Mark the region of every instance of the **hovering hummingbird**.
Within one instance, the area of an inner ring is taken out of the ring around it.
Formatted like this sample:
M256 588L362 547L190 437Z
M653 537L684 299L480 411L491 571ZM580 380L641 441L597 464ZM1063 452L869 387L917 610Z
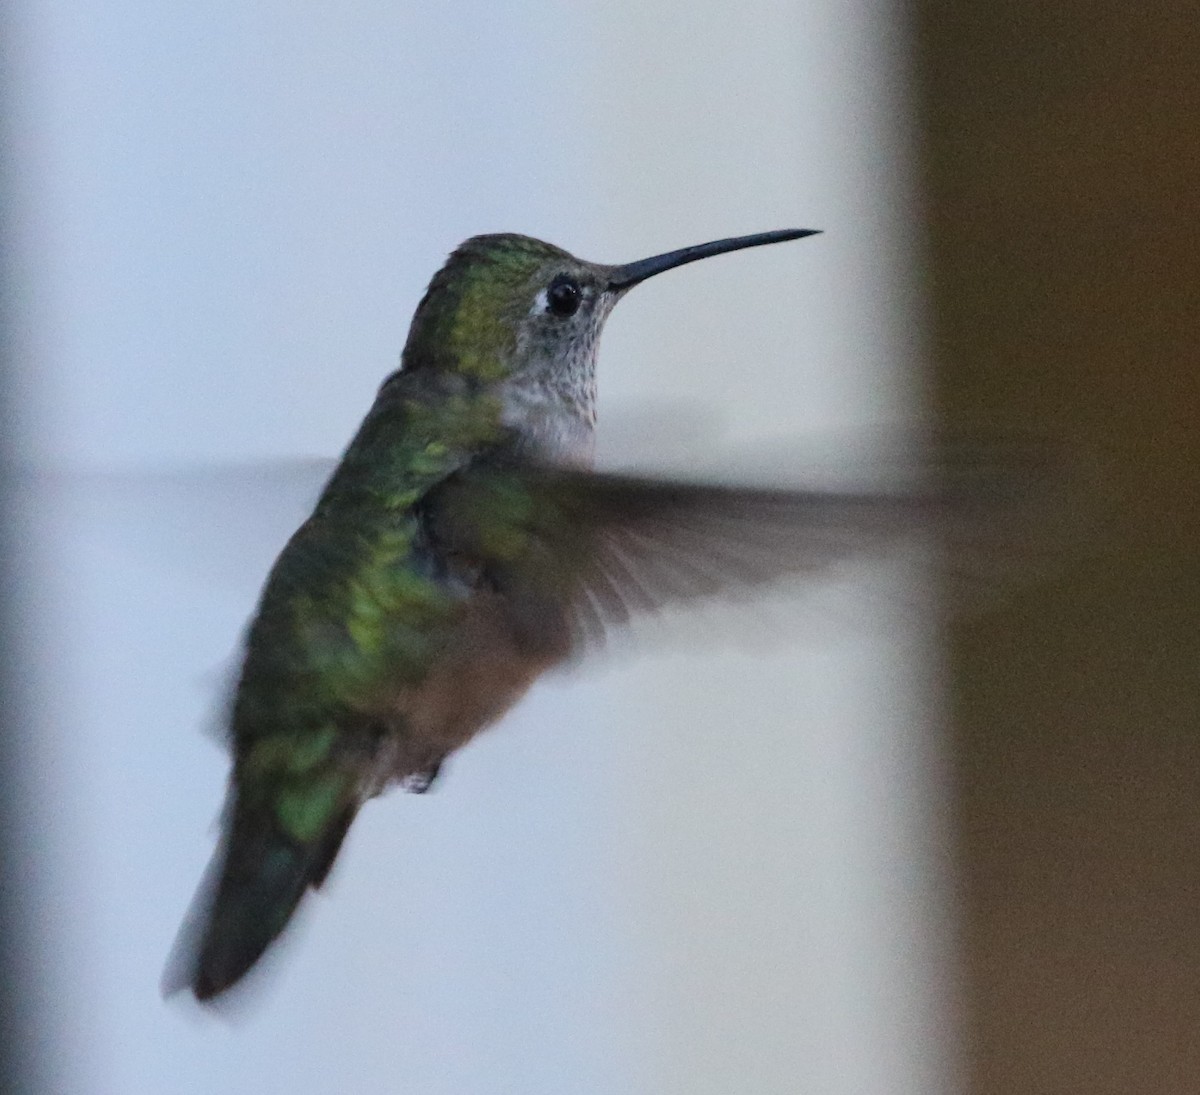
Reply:
M821 565L849 553L865 537L893 528L905 504L889 498L689 483L591 471L598 341L605 321L624 293L651 276L709 256L816 234L797 228L720 240L617 266L587 263L552 245L517 234L483 235L464 242L433 278L414 316L398 371L388 378L309 517L287 543L270 572L248 634L230 717L233 765L221 843L164 981L205 1001L237 983L283 930L307 891L321 886L361 805L395 783L414 793L429 789L447 756L502 716L541 674L634 613Z

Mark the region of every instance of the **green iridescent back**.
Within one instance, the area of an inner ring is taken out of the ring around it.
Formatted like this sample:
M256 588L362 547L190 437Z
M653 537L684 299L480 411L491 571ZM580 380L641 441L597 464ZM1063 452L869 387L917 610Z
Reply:
M454 605L422 538L417 505L428 491L502 437L497 400L458 377L399 373L388 381L310 518L291 539L272 570L250 633L233 722L238 758L266 758L286 751L265 741L282 735L294 749L298 738L323 738L328 724L384 706L405 677L418 681L425 671L440 622Z

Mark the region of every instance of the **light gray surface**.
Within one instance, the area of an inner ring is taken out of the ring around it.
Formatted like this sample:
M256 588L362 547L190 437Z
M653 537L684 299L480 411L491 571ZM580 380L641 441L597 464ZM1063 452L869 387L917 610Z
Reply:
M755 616L699 615L689 630L733 630L737 642L655 643L540 687L503 725L454 759L437 793L373 803L355 827L326 896L314 900L244 1014L225 1022L158 999L157 976L209 852L227 762L203 727L213 720L224 664L303 491L258 485L168 486L138 476L162 466L338 452L396 359L414 303L447 249L474 231L524 230L598 260L621 261L713 237L793 225L825 228L824 237L693 265L638 288L613 316L600 357L603 418L621 424L621 407L683 398L720 422L728 445L892 421L913 403L902 369L912 358L905 180L889 11L878 3L821 6L758 2L737 9L609 4L602 15L533 0L503 8L472 2L435 15L384 4L333 9L262 2L183 9L146 3L43 3L18 12L25 72L18 147L28 155L21 226L35 264L22 437L31 460L132 473L34 490L29 540L39 581L28 596L27 636L42 668L28 741L41 840L29 853L40 880L44 1011L58 1090L77 1092L335 1091L378 1092L930 1092L950 1089L936 761L926 726L922 635L894 622L878 635L837 601L755 643ZM687 437L689 410L662 434Z

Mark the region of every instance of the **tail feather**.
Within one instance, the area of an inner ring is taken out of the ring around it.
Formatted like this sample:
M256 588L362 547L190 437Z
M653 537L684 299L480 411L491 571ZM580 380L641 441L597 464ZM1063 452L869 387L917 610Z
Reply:
M351 802L334 815L315 840L303 844L282 830L271 814L234 806L230 824L180 931L162 984L165 996L189 988L198 1000L209 1001L239 981L285 928L308 889L319 887L326 879L359 805Z

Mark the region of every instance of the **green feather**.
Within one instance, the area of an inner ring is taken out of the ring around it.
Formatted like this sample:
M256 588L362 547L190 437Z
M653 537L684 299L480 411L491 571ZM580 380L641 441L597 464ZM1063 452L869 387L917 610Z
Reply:
M286 786L279 795L275 807L276 816L282 828L293 838L302 844L310 843L320 836L342 807L349 780L344 772L333 771L301 784Z

